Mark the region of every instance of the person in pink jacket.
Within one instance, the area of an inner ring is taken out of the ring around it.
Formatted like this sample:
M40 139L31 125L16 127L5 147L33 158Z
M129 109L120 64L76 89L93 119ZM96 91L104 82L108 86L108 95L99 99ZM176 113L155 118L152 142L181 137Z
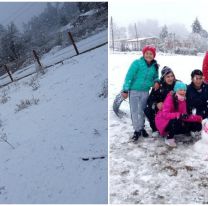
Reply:
M174 140L174 135L179 134L185 134L191 132L189 131L197 132L195 131L200 131L202 127L201 125L202 117L198 115L189 115L187 114L186 103L186 91L187 87L186 86L183 82L179 81L177 81L174 86L174 90L169 93L166 98L163 104L162 110L159 111L156 116L155 119L156 126L161 136L166 136L165 141L166 144L171 147L176 147L175 138Z

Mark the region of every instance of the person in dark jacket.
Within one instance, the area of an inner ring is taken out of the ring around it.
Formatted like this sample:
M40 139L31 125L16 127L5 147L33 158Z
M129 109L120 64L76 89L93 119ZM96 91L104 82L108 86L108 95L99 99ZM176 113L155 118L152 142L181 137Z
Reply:
M159 133L155 125L155 117L157 112L162 109L163 102L165 99L168 93L173 90L174 86L176 81L175 76L171 68L170 68L166 66L161 70L161 77L159 83L159 89L156 90L155 88L152 89L148 99L147 101L147 105L144 111L145 114L150 124L150 126L152 129L152 137L155 138L159 136Z
M189 114L196 114L200 115L203 119L208 118L208 85L203 82L203 74L201 70L193 70L191 74L191 77L192 81L190 85L188 85L186 96L187 102L187 110Z

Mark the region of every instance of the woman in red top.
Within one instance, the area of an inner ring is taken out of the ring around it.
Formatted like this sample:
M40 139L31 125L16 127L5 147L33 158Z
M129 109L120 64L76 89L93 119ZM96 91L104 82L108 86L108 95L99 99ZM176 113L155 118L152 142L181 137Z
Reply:
M208 83L208 51L207 51L204 58L203 63L202 72L203 70L204 81L207 85Z

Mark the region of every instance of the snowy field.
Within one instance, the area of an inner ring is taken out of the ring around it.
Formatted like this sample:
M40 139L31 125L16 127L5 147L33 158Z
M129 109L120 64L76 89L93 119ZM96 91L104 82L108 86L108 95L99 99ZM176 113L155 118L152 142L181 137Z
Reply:
M108 188L107 167L107 149L108 145L107 138L107 99L103 95L103 88L107 79L108 45L65 61L63 65L59 64L47 70L46 74L38 76L34 75L11 84L0 89L0 141L0 203L67 203L107 203L107 192Z
M110 203L116 204L123 203L143 203L147 204L156 203L160 204L167 203L208 203L208 163L205 156L194 151L194 143L189 144L187 143L178 142L178 146L174 149L170 149L165 146L162 138L157 139L149 138L140 138L138 144L133 144L128 141L133 134L133 129L131 123L128 100L122 103L121 109L128 114L120 120L112 111L112 104L116 94L122 89L122 85L127 71L133 60L141 56L141 53L135 53L110 53L109 60L110 64L109 71L109 127L110 161L109 165L110 169L110 175L109 179L110 187ZM157 54L156 58L160 66L159 73L164 65L171 67L175 71L176 78L190 84L191 79L190 75L192 70L197 69L201 69L202 65L203 56L193 56L171 55ZM147 121L145 123L148 133L151 134L151 130Z

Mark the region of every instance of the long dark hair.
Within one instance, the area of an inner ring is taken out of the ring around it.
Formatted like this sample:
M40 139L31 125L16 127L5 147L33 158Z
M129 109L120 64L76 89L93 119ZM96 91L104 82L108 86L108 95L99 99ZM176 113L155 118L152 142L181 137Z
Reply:
M177 112L178 109L178 98L176 94L176 92L172 92L172 96L174 108Z

